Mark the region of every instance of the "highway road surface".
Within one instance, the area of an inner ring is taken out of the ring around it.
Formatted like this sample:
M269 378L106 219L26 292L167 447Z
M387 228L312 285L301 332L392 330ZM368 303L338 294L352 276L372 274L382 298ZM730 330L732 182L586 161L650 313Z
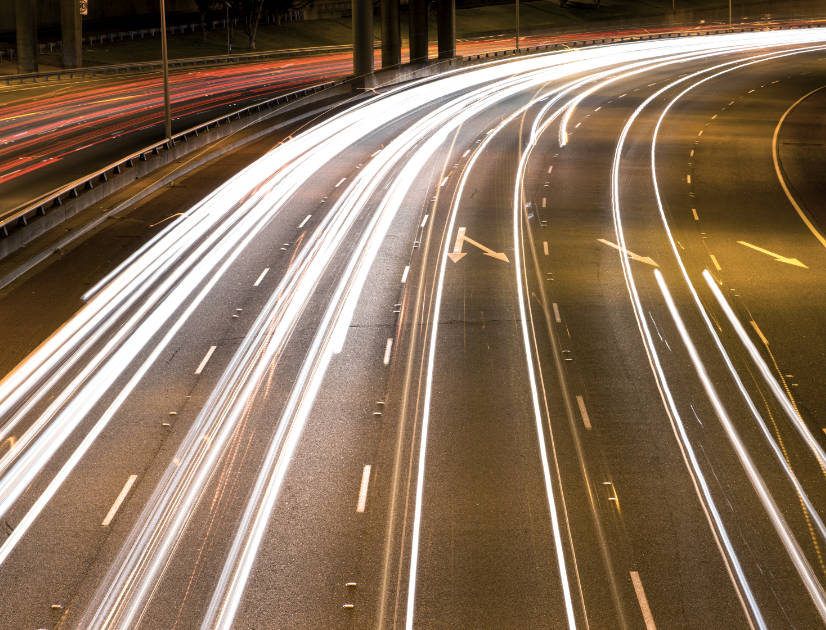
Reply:
M490 63L385 90L368 99L336 106L310 128L284 129L210 163L0 293L4 353L0 358L0 628L814 628L826 626L826 444L823 315L826 310L826 217L822 181L826 88L826 31L805 29L593 47Z

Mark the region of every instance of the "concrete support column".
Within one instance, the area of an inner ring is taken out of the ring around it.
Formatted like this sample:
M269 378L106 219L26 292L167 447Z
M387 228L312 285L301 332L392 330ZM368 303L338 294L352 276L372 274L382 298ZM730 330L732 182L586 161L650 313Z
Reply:
M401 61L401 48L399 14L400 12L400 0L381 0L381 28L382 50L382 68L394 67L400 65Z
M373 43L374 39L373 24L373 5L372 0L352 0L353 59L354 75L359 76L369 75L373 72L374 62Z
M16 39L18 66L18 72L23 73L37 72L38 66L37 11L36 13L37 4L36 0L15 0Z
M61 20L62 58L63 66L67 68L73 68L82 66L82 17L80 13L80 5L79 0L60 0Z
M410 58L411 63L426 63L428 55L428 16L429 0L409 0L409 36Z
M455 12L455 0L438 0L437 24L438 40L438 55L439 59L449 59L456 56Z

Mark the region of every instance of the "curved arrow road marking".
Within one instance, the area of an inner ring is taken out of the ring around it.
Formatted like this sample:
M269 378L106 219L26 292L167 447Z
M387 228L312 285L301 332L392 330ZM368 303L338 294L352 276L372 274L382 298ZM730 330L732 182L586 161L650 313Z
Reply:
M462 251L464 241L482 250L485 255L507 263L509 260L504 252L496 252L472 239L466 236L466 227L458 227L457 234L453 252L446 254L455 264L467 254Z

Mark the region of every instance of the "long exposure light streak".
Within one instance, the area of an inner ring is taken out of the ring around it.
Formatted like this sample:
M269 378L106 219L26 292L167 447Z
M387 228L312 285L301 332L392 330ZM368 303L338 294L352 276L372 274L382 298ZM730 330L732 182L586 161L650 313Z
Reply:
M320 305L322 323L309 346L270 445L202 627L231 627L295 446L333 353L344 346L351 320L380 247L412 184L455 128L496 104L546 84L553 86L539 98L522 103L482 140L482 148L514 117L553 95L534 120L532 140L564 111L560 134L581 100L607 83L649 69L769 47L797 46L801 48L752 57L753 62L814 49L825 37L815 30L634 43L531 56L487 64L394 88L344 110L276 147L180 216L89 294L87 305L0 382L0 441L9 445L0 458L0 517L15 507L23 514L13 532L0 546L0 565L4 562L131 394L245 249L264 234L298 191L333 159L381 128L409 117L404 130L363 166L308 235L181 443L176 464L170 465L132 529L116 562L96 594L84 627L130 627L139 621L238 423L260 397L262 380L317 295L316 286L339 255L348 261L329 302ZM685 431L656 352L628 261L621 255L621 263L646 352L676 437L720 550L751 625L766 627ZM533 408L568 627L575 627L577 621L570 589L528 333L517 215L513 214L518 296ZM413 628L421 508L430 406L423 413L405 626ZM740 59L704 69L655 92L629 119L617 144L612 172L612 208L620 251L625 252L618 186L622 148L630 127L644 107L676 85L714 70L743 65ZM441 257L428 356L428 398L431 392L445 256ZM781 526L776 527L822 616L826 605ZM463 175L463 183L482 150L477 147ZM822 463L822 450L797 426ZM37 491L23 501L20 496L38 479ZM76 440L70 453L59 457L70 436ZM527 168L527 156L518 164L517 183ZM518 184L513 199L514 214L521 203ZM452 231L461 193L448 220ZM819 514L813 511L818 530L825 531ZM51 478L38 480L45 470L56 471ZM572 98L558 107L562 94Z
M766 511L822 618L826 612L824 594L818 582L812 577L812 571L773 500L765 489L764 482L754 467L737 434L724 412L715 406L728 436ZM615 151L614 168L612 176L612 202L614 209L615 229L621 248L625 251L625 240L621 217L618 186L622 149L629 130L642 111L659 96L679 84L721 68L745 64L738 60L698 71L676 80L652 94L633 112L626 123ZM657 352L650 335L646 319L640 315L642 310L633 273L626 257L621 255L621 261L637 319L642 331L650 357L655 359L656 371L666 388L664 374L661 369ZM751 611L760 626L765 627L758 608L727 535L723 529L722 538L737 575L740 586L744 591ZM776 52L750 58L749 63L756 63L780 55ZM716 508L711 502L710 507L718 527L723 526ZM670 404L674 418L682 425L676 407ZM783 53L788 56L807 49ZM671 240L670 232L666 223L666 233ZM686 441L685 446L688 451L691 447ZM705 493L708 501L711 496ZM673 399L669 393L668 400ZM698 468L695 473L701 474ZM672 248L676 249L672 240Z

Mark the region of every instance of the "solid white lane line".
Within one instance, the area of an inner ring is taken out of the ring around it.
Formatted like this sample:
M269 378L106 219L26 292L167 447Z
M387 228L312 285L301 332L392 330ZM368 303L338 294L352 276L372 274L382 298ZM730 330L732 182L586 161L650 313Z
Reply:
M576 399L577 403L582 419L584 425L587 430L591 430L592 426L589 417L582 395L576 395Z
M359 513L365 512L369 482L370 481L371 465L368 464L364 466L363 471L357 505L356 511Z
M346 182L346 177L342 177L335 186L335 188L338 188L345 180Z
M111 523L119 508L125 499L137 479L137 474L132 474L128 478L121 491L102 522L101 521L101 526L106 527Z
M206 365L210 359L212 355L216 349L216 345L212 345L208 350L200 363L193 374L197 375L201 374Z
M393 338L387 338L386 346L383 360L384 366L389 364L392 347L393 342Z
M256 280L253 285L254 287L258 287L260 285L264 278L266 276L270 269L271 268L267 267L263 269L263 270Z
M308 214L303 221L299 224L298 229L300 229L304 227L305 225L310 219L312 215L310 214Z
M543 241L543 251L545 256L548 256L549 254L549 246L547 241Z
M555 301L552 305L554 316L556 323L561 323L561 318L557 303Z
M427 214L425 214L420 225L420 228L424 228L424 227L426 224L429 217L429 215Z
M401 280L401 284L405 284L409 273L410 267L408 264L404 269Z
M638 601L643 617L645 624L646 630L656 630L656 626L654 622L653 618L641 580L637 571L630 571L630 575Z

